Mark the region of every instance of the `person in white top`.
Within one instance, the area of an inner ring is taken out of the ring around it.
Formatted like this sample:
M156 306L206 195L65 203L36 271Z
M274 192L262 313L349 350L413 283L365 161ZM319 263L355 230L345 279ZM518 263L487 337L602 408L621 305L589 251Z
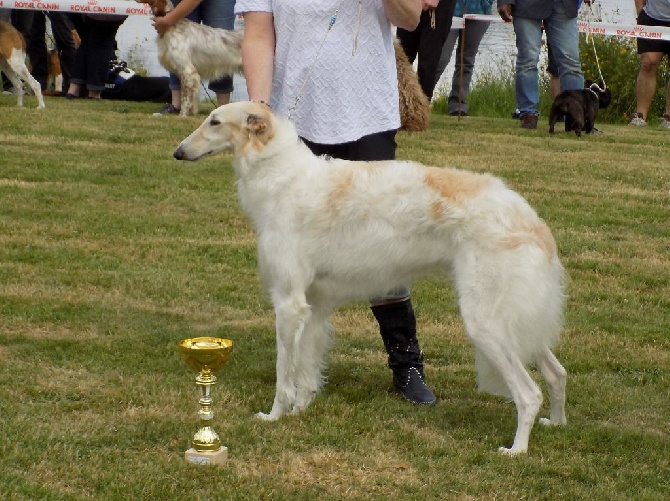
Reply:
M439 0L237 0L235 12L244 18L243 64L249 99L269 103L275 112L289 117L306 145L316 154L351 160L389 160L395 158L395 134L400 125L397 76L393 44L393 25L411 30L417 27L422 10L436 6ZM412 403L433 404L437 400L424 381L423 355L416 337L416 323L408 288L402 287L381 298L372 299L372 310L379 324L396 388Z

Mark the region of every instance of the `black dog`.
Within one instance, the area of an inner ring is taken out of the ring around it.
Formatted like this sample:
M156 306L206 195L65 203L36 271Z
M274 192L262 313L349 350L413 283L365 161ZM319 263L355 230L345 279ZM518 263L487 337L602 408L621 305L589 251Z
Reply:
M552 105L550 113L549 124L549 132L553 134L555 125L563 115L565 118L565 132L573 130L579 138L583 130L587 134L593 132L595 120L599 109L607 107L611 101L611 92L601 81L602 87L587 80L585 89L564 91L557 96Z

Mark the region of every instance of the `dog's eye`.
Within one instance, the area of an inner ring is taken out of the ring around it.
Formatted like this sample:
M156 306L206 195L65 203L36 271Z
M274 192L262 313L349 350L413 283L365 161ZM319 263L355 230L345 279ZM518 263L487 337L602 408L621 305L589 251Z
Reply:
M220 120L214 118L210 121L210 125L215 126L217 126L221 124Z

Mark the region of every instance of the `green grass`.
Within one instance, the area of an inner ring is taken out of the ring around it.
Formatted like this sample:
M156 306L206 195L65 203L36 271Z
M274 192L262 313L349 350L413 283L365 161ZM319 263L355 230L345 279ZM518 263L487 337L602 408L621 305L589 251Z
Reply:
M253 418L256 411L269 411L274 393L274 316L257 279L254 237L237 204L229 156L188 164L173 161L171 151L203 118L152 117L156 105L47 99L46 110L17 109L12 96L1 96L0 113L0 498L11 500L254 500L528 499L657 500L670 498L670 202L670 135L665 131L604 124L604 135L578 139L572 134L549 135L545 118L537 131L523 131L509 118L434 116L428 133L398 135L398 156L435 165L453 165L498 175L527 198L553 230L570 277L567 323L557 354L569 372L566 428L533 428L528 456L509 458L496 453L497 446L510 444L517 423L512 404L476 392L472 350L466 341L451 290L435 279L422 281L412 288L428 379L441 401L435 408L412 407L392 393L383 347L367 305L360 303L342 309L332 318L337 330L325 390L306 412L270 424ZM213 391L216 428L229 449L229 464L218 468L193 466L182 459L197 425L197 396L193 375L178 355L178 340L201 335L231 338L236 348Z

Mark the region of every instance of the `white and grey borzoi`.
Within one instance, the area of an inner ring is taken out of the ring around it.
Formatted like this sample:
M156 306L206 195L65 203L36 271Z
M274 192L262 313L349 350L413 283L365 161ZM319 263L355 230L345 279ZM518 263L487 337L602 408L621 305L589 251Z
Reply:
M559 425L567 423L564 411L566 372L551 351L562 327L564 304L564 274L550 230L526 201L496 177L448 168L427 167L411 161L355 162L317 157L299 140L293 125L259 102L240 102L216 108L201 126L182 142L173 154L179 160L191 160L231 150L241 204L256 230L260 274L276 311L277 357L276 395L270 413L258 416L272 421L288 413L297 413L312 402L323 383L323 372L330 336L329 315L337 307L352 300L372 297L432 272L451 275L466 331L474 349L479 389L513 399L518 420L513 446L499 449L509 455L526 452L530 433L542 401L542 392L526 370L526 365L535 362L549 388L550 416L541 423Z

